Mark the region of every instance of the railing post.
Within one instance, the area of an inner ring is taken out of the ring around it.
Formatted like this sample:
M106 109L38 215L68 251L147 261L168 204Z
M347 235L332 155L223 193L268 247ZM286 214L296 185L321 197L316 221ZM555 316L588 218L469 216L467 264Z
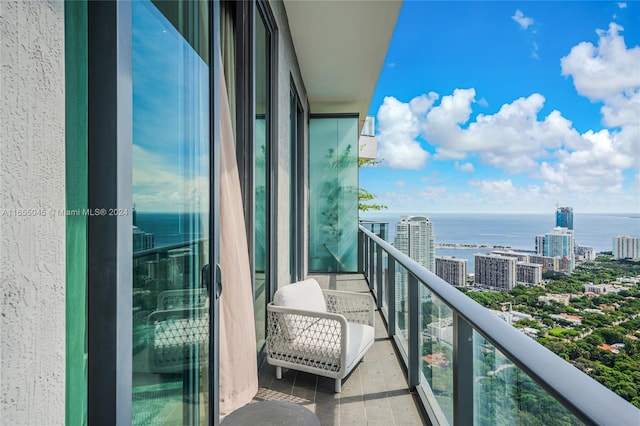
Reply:
M453 382L454 426L472 425L474 418L473 401L474 403L473 390L474 383L473 376L473 329L459 314L454 311L453 316Z
M363 263L364 256L364 252L363 254L365 236L363 232L359 230L358 233L358 272L363 273L364 273L364 261Z
M388 279L388 289L387 294L384 296L387 297L388 315L387 321L388 323L388 333L389 337L393 337L396 333L396 296L395 273L395 260L392 256L388 256L388 273L387 271Z
M383 293L382 295L383 277L383 267L382 263L383 257L383 251L381 247L377 245L376 250L376 272L375 276L376 288L376 301L378 309L382 308L382 301Z
M418 280L412 273L408 273L408 295L407 299L408 307L408 317L409 321L408 328L408 384L410 389L414 389L419 384L420 372L420 354L421 356L420 339L419 308L420 304L419 291L419 284Z
M368 271L369 267L368 262L369 258L368 253L369 244L368 243L369 238L366 234L363 239L363 273L367 278L368 276Z
M373 290L374 285L374 281L373 279L375 271L374 266L373 268L374 263L375 253L375 244L374 240L370 238L369 241L369 265L368 278L369 286L370 290Z

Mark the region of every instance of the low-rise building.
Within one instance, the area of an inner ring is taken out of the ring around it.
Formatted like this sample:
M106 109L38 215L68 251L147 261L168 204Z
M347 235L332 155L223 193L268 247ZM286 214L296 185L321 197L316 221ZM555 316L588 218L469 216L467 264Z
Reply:
M539 302L543 302L548 304L551 302L555 302L563 304L563 305L568 306L571 298L571 294L557 294L547 293L547 294L543 296L539 296L538 299Z
M583 318L579 316L563 313L559 314L554 314L550 315L551 318L566 321L574 325L582 325L582 322Z
M609 284L600 284L588 283L584 285L585 293L590 292L598 294L604 294L615 293L619 292L625 288L620 286Z

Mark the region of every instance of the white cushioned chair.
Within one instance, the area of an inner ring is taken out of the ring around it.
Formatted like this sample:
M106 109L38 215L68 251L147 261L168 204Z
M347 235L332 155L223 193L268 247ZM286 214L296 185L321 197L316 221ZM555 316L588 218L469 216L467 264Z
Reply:
M267 306L268 325L267 336L267 363L276 366L276 378L282 379L282 367L308 372L335 379L335 393L341 392L341 380L348 375L374 343L374 303L370 294L329 290L322 290L315 279L308 279L300 282L289 284L278 290L274 297L274 301Z

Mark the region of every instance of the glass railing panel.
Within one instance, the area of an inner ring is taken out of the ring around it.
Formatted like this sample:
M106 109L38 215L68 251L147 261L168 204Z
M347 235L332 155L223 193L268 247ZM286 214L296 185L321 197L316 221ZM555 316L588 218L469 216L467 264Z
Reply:
M408 350L408 334L409 320L408 313L409 309L408 296L408 271L402 266L396 263L395 292L396 334L401 345L406 353Z
M559 425L582 425L579 420L521 369L516 366L494 346L485 339L474 330L473 335L473 364L474 425L542 425L546 426Z
M420 385L430 389L440 409L450 424L453 424L453 312L436 296L423 285L420 285L420 309L419 313L420 335Z

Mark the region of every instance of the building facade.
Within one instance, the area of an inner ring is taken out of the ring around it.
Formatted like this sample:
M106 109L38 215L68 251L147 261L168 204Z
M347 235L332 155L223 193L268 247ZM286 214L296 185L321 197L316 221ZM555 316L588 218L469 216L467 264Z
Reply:
M480 286L487 287L491 289L506 291L513 289L516 285L517 273L517 258L489 254L489 255L475 254L475 285Z
M535 238L535 250L538 255L542 256L544 255L545 247L544 242L545 244L545 236L543 235L537 235Z
M495 250L490 253L497 255L516 258L519 262L529 262L530 255L531 254L512 251L505 251Z
M624 236L617 236L613 238L612 250L614 259L629 259L636 260L640 259L640 237Z
M573 232L567 228L561 227L557 227L545 234L544 241L544 256L555 257L568 260L570 264L569 268L569 272L572 272L575 266L575 249L574 251L575 242Z
M400 251L431 271L435 271L435 239L432 222L425 216L408 216L401 219L396 225L396 233L394 239L394 246ZM396 305L399 312L407 312L408 282L408 277L406 271L402 270L397 270L395 276L396 284L397 288L396 293Z
M432 271L435 271L435 238L433 224L427 216L410 216L401 219L396 225L396 233L394 243L396 248L416 261L423 266Z
M556 227L561 227L566 228L573 231L573 207L557 207L556 212Z
M467 285L467 260L448 256L436 256L435 263L435 274L451 285L461 287Z
M575 248L575 252L576 260L579 260L577 259L588 261L595 260L596 256L595 250L593 247L587 246L578 245L576 244Z
M516 268L517 272L517 276L516 281L519 284L529 285L532 286L539 285L542 280L542 265L537 264L533 263L523 262L517 262Z

